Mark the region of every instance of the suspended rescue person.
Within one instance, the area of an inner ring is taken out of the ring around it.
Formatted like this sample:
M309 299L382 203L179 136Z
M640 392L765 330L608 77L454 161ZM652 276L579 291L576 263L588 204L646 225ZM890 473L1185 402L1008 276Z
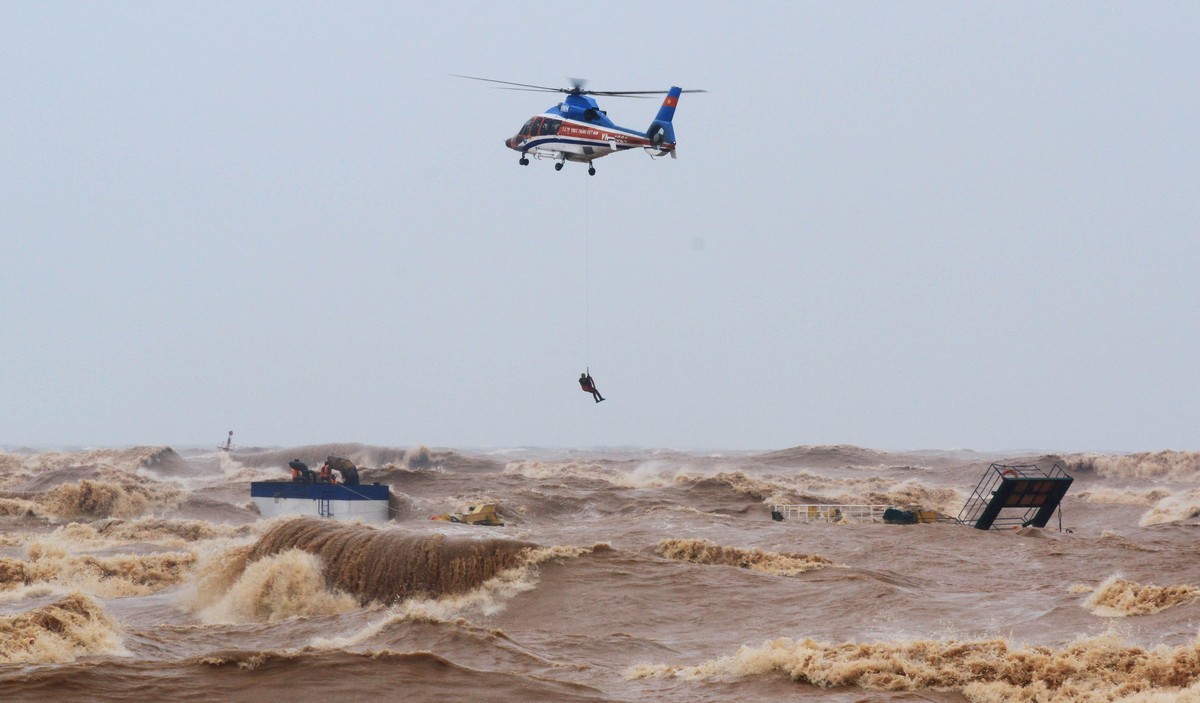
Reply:
M591 393L597 403L605 400L598 391L596 387L593 379L590 375L590 369L580 374L579 382L582 390L585 392Z
M350 460L341 457L329 456L326 461L326 465L340 474L341 478L341 483L345 485L360 485L359 477L357 469L354 464Z

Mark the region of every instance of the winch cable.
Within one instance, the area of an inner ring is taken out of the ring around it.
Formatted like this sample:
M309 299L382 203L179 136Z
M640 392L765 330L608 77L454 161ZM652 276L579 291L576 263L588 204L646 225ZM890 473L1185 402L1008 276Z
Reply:
M589 189L588 184L591 178L584 178L585 189L584 201L585 265L585 367L590 368L590 234Z

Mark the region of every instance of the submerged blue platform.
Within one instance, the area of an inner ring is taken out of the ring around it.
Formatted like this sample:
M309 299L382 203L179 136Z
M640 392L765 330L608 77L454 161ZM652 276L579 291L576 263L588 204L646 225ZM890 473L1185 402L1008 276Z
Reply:
M389 517L390 486L378 484L357 485L329 484L321 483L309 484L290 481L251 482L251 499L261 515L269 518L287 515L305 515L342 520L355 520L367 523L386 522Z
M309 484L287 481L251 482L251 498L319 499L334 500L388 500L391 486L378 484L347 486L340 484L327 484L319 483Z

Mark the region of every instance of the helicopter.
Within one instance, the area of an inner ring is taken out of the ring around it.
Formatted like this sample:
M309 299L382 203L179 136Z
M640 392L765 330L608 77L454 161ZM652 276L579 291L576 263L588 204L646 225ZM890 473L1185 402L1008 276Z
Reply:
M517 134L505 140L505 146L520 153L519 165L529 165L529 157L554 160L555 170L561 171L566 161L588 163L588 175L595 175L594 160L616 152L642 148L653 158L669 155L676 159L676 141L672 121L681 93L702 93L708 91L697 89L689 90L673 87L666 91L597 91L584 89L584 81L571 78L571 88L556 88L454 74L450 74L455 77L501 84L508 90L565 93L565 100L526 121ZM644 131L618 126L610 120L592 96L645 98L666 93L666 97L649 128Z

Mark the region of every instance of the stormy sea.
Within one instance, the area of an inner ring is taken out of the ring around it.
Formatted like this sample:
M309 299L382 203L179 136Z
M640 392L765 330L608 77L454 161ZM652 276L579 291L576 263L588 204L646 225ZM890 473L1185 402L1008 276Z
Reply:
M477 450L334 444L225 451L159 447L49 451L10 447L0 454L0 701L396 701L758 701L1125 702L1200 701L1200 452L1004 456L966 451L885 452L850 446L803 446L769 452L692 453L661 450ZM366 525L312 517L262 517L250 499L251 481L290 480L289 460L318 465L329 455L346 456L359 467L362 481L391 486L387 522ZM1060 468L1074 479L1057 515L1043 528L1019 525L984 531L954 521L993 463ZM885 505L944 517L920 524L894 524L822 508L773 520L774 505ZM502 527L429 519L479 504L495 504Z

